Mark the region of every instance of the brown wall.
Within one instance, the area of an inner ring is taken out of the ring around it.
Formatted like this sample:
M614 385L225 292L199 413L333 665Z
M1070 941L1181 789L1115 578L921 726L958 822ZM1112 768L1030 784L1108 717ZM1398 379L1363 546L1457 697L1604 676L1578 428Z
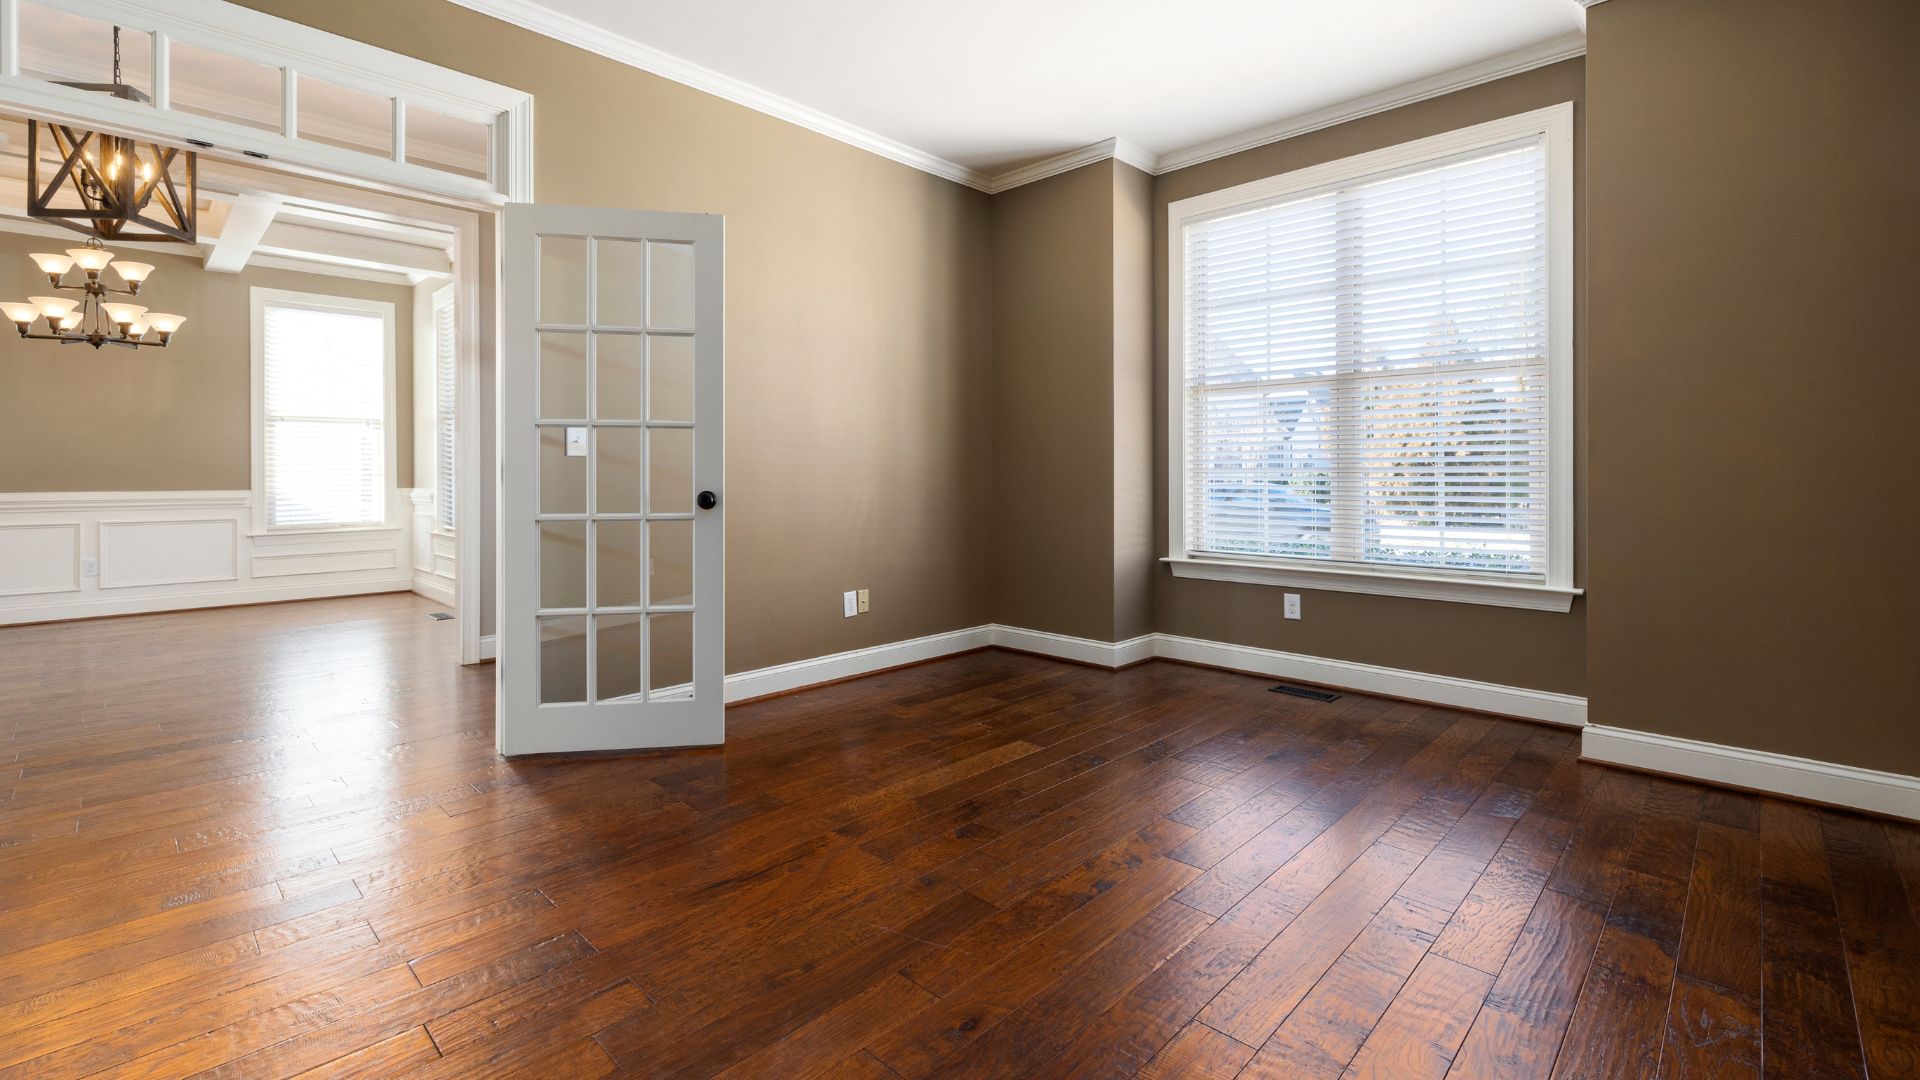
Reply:
M1154 423L1155 419L1153 269L1153 177L1129 165L1115 162L1113 208L1113 488L1114 623L1111 640L1122 641L1153 631L1153 576L1161 550L1154 531Z
M991 200L993 255L993 422L994 500L993 620L1003 624L1101 640L1114 640L1113 352L1115 271L1112 242L1115 162L1102 161L1001 193Z
M157 267L137 302L189 319L167 349L99 349L20 339L8 324L0 335L0 366L5 376L5 392L0 394L0 491L82 491L243 490L250 488L250 287L257 286L387 301L396 304L396 487L412 486L411 289L259 267L237 275L207 272L196 257L121 249L121 255ZM80 241L0 232L0 300L49 294L48 281L27 257L30 252L64 250Z
M1589 142L1592 498L1591 719L1595 722L1919 775L1920 619L1903 563L1920 531L1920 483L1913 459L1920 377L1912 314L1920 272L1920 6L1909 0L1748 0L1617 0L1589 10Z
M1412 599L1175 578L1164 567L1153 568L1156 628L1161 632L1571 694L1585 692L1585 602L1577 599L1570 613L1551 613ZM1153 259L1155 330L1154 536L1163 555L1166 535L1166 446L1165 403L1167 273L1166 224L1169 202L1562 102L1576 103L1576 177L1583 165L1583 62L1571 60L1161 175L1154 184ZM1585 585L1586 471L1584 385L1587 369L1583 313L1576 316L1575 584ZM1301 592L1304 619L1290 622L1282 618L1282 591ZM1576 291L1579 296L1584 230L1576 223ZM1582 185L1576 182L1576 222L1582 218Z
M1152 449L1151 176L1129 165L1107 159L1004 192L992 198L993 256L995 531L993 574L995 622L1109 642L1152 632Z
M762 114L444 2L250 0L248 6L530 92L536 96L536 193L541 202L723 213L727 220L728 670L738 671L987 622L991 461L988 215L986 196ZM873 610L852 620L840 617L841 591L869 587Z

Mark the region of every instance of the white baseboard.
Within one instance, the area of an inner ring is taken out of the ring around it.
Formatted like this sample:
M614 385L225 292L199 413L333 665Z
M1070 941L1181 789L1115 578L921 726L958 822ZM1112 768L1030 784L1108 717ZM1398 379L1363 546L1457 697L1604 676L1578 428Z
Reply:
M437 575L427 574L416 571L412 580L412 591L426 598L453 608L457 603L453 582Z
M1582 734L1583 759L1788 796L1920 821L1920 777L1915 777L1627 729L1596 725L1587 727Z
M302 600L410 591L413 583L405 577L351 582L324 581L282 586L253 586L160 594L88 599L24 607L11 607L0 613L0 624L30 623Z
M1155 635L1155 656L1380 695L1409 699L1473 711L1535 720L1570 727L1584 727L1588 705L1584 697L1453 677L1164 634Z
M482 661L496 659L498 654L497 649L497 635L483 635L479 640L478 658Z
M1112 643L995 624L991 628L993 645L1104 667L1119 668L1155 657L1155 634L1142 635L1122 642Z
M1113 643L1001 625L986 625L726 676L728 702L778 693L991 645L1115 669L1156 657L1190 662L1472 710L1578 727L1585 725L1586 699L1568 695L1162 634L1151 634Z
M788 691L980 648L993 644L994 626L979 626L727 675L725 679L725 699L732 702Z

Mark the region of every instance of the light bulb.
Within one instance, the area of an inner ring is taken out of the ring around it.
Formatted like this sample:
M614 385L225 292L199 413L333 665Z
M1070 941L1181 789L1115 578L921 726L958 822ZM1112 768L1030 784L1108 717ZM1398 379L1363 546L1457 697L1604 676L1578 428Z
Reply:
M147 312L145 318L153 329L163 335L168 335L174 332L186 321L185 317L172 314Z
M29 298L29 302L36 306L40 313L53 322L70 314L78 305L77 301L61 297L34 296Z
M43 272L53 277L58 277L65 274L74 264L74 259L68 256L55 253L34 253L30 256Z
M145 281L151 273L154 268L151 264L127 261L118 261L113 264L113 268L125 282L136 285Z
M148 310L143 306L121 303L103 303L101 307L111 321L117 326L127 326L139 320L142 315Z
M67 250L67 255L71 256L75 264L85 271L97 272L105 268L116 255L99 247L81 247Z
M21 326L23 330L38 318L40 313L37 307L33 304L14 302L0 302L0 311L3 311L7 319Z

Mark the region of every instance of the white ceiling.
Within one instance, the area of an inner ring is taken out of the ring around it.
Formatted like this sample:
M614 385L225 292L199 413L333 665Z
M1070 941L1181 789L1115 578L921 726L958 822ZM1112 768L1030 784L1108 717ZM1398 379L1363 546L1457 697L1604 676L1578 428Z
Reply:
M831 131L836 123L885 141L989 177L1116 136L1156 159L1254 129L1273 126L1501 58L1576 49L1585 24L1580 0L846 0L456 0L466 5L754 104L775 114L825 114L814 127Z

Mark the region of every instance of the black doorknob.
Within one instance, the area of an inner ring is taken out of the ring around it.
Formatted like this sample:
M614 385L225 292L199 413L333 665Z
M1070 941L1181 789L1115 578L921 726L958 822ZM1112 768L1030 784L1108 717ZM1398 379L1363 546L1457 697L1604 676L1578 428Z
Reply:
M697 506L703 510L709 510L714 508L717 504L718 500L716 494L709 490L699 492L696 501Z

